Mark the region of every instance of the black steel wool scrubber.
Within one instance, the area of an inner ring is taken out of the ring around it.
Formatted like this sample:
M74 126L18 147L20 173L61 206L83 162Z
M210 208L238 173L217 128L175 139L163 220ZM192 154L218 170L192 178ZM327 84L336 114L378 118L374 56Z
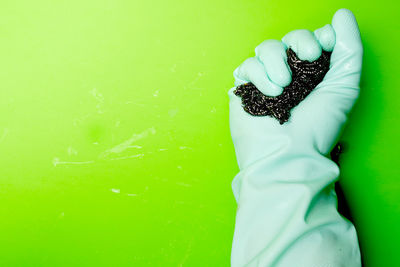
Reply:
M235 95L242 97L242 104L245 111L254 116L270 116L274 117L282 124L288 121L290 117L290 111L302 101L323 79L329 69L331 52L323 51L320 57L316 60L312 62L300 60L292 49L288 48L287 52L288 64L292 72L292 81L283 91L280 95L273 97L264 95L251 82L240 85L234 91Z

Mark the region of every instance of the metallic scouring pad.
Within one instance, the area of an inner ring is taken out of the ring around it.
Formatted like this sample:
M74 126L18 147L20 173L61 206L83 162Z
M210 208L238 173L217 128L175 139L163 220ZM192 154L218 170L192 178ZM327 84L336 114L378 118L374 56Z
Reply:
M331 52L323 51L321 56L316 60L312 62L307 61L303 61L298 58L293 50L289 48L287 51L288 64L292 72L292 82L286 87L280 95L273 97L264 95L251 82L240 85L234 91L235 95L242 97L242 105L245 111L254 116L270 116L274 117L282 124L289 120L291 109L298 105L323 79L329 69Z

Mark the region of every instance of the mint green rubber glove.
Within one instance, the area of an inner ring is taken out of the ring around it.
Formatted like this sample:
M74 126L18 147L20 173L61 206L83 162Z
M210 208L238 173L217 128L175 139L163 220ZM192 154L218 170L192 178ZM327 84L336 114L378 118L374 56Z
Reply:
M331 23L313 32L305 30L298 30L288 33L281 41L273 40L266 40L256 48L256 56L248 59L234 71L235 86L251 81L262 93L273 96L280 94L283 88L291 82L291 74L286 62L286 48L291 47L302 60L316 60L321 54L321 49L332 51L330 69L321 83L297 106L291 112L291 116L288 122L281 125L274 117L254 117L244 111L241 105L241 99L233 93L234 88L229 89L230 105L230 128L240 171L233 180L232 187L238 205L231 259L232 266L325 267L341 266L346 267L361 266L359 246L355 229L351 222L340 215L337 210L337 198L333 187L339 176L339 168L329 157L329 153L337 142L348 116L359 94L359 83L361 71L363 49L357 23L352 13L346 9L340 9L335 14Z

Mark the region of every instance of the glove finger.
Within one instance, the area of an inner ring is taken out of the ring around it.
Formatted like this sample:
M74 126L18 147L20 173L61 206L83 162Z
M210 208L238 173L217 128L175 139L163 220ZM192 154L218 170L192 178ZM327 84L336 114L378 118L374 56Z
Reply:
M283 37L282 40L285 44L285 45L293 50L301 60L313 61L317 59L321 56L322 50L321 46L312 32L304 29L296 30L290 32Z
M335 33L332 26L329 24L327 24L327 25L314 31L314 34L317 39L319 42L323 50L331 52L333 50L335 43Z
M256 56L263 64L268 75L272 82L276 84L281 87L284 87L290 84L291 80L291 72L289 67L287 63L287 57L285 45L281 41L271 39L263 42L258 46L256 47L255 52Z
M283 88L273 83L269 78L262 63L255 57L252 57L245 60L233 73L235 80L235 86L238 86L244 83L251 82L264 94L270 96L275 96L281 94L283 90Z

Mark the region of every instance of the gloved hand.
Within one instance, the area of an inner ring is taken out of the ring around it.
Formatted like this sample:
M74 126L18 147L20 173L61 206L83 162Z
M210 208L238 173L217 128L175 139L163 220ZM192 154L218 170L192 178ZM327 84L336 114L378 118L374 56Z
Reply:
M265 41L255 48L256 56L248 59L234 71L235 86L229 90L230 104L230 128L240 171L233 180L232 187L238 205L231 259L232 266L303 266L307 267L326 266L361 266L357 236L354 226L337 212L337 198L333 187L339 176L339 168L328 156L338 139L348 116L359 94L359 87L363 50L357 23L353 14L348 9L340 9L335 14L331 23L313 32L306 30L293 31L284 36L281 41L273 40ZM254 117L243 110L240 98L233 93L236 86L250 81L265 95L278 96L291 80L291 74L286 61L286 50L288 46L292 48L300 59L312 61L321 56L321 49L332 52L330 69L323 80L299 105L292 109L290 120L282 125L273 117Z

